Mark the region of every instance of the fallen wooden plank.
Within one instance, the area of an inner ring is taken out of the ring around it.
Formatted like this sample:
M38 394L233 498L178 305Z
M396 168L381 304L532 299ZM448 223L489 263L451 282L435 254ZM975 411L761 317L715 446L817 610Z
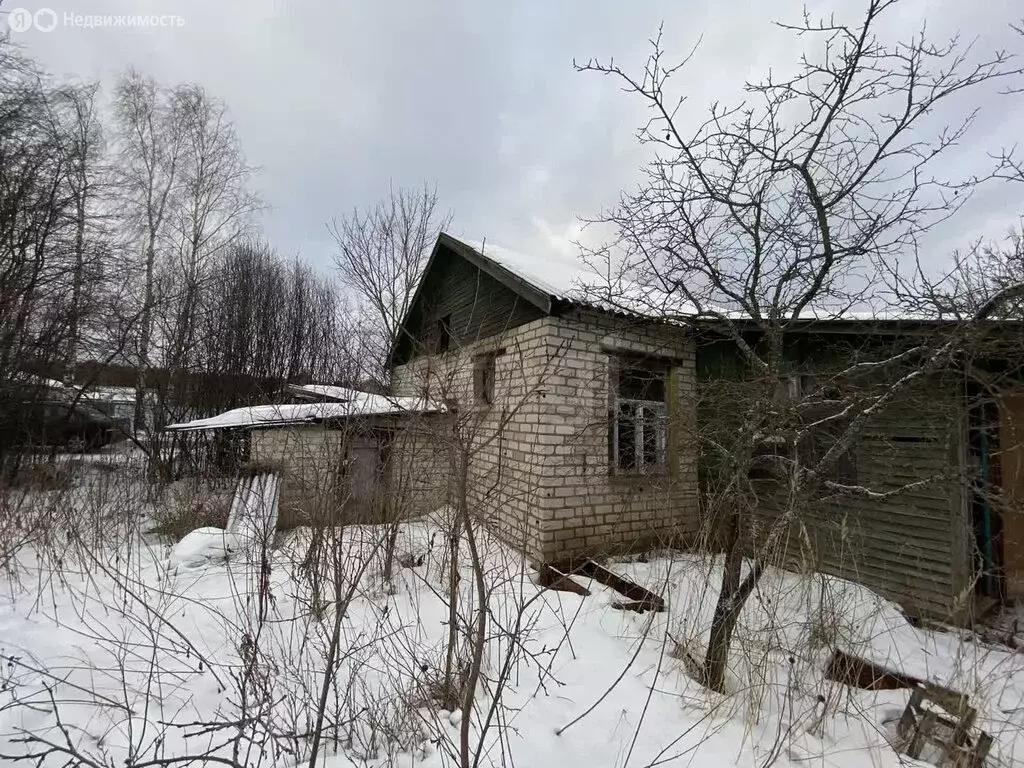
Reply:
M638 600L632 601L618 601L611 604L612 608L618 610L628 610L640 613L647 611L659 611L664 610L663 606L659 608L657 604L648 601Z
M868 690L912 689L917 687L923 682L915 678L885 668L837 649L832 653L825 672L827 678L851 686Z
M582 573L617 591L634 602L645 605L645 610L661 612L665 610L664 599L643 587L616 574L592 560L588 559L574 569L574 573Z
M576 582L568 575L553 567L544 563L541 563L536 566L539 573L537 581L538 585L548 589L569 592L583 596L588 596L591 594L589 590Z

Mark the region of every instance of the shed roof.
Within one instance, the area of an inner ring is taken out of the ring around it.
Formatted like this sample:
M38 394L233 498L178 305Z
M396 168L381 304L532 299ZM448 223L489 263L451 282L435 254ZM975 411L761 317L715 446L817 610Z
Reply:
M385 396L337 387L332 389L343 390L350 395L343 401L328 401L291 404L273 404L236 408L208 418L168 425L165 429L169 431L196 431L229 428L248 428L290 426L316 423L327 420L340 420L354 417L367 416L441 412L446 410L444 405L420 398ZM305 385L313 387L328 387L328 385Z

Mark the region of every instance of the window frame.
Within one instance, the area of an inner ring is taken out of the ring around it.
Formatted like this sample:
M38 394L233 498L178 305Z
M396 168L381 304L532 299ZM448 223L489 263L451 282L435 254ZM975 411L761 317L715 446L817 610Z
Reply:
M494 350L478 354L473 356L473 393L474 403L480 406L492 406L496 399L496 388L497 358L503 354L505 350Z
M609 467L611 474L621 476L642 476L666 473L668 464L668 418L670 367L665 363L648 359L640 356L634 357L619 355L610 359L612 373L610 390L611 406L609 410ZM624 373L637 370L643 371L653 379L659 378L661 400L622 395ZM624 413L628 409L632 410L631 424L632 432L632 460L630 465L623 466L622 448ZM647 447L651 438L648 430L653 429L653 460L648 459Z
M611 468L616 475L646 475L664 471L667 465L667 403L658 401L616 398L611 420L610 452ZM633 408L632 426L633 436L633 461L631 466L622 466L621 445L622 413L624 405ZM648 461L646 446L648 438L647 430L654 427L654 461ZM639 412L641 415L638 419L635 414Z

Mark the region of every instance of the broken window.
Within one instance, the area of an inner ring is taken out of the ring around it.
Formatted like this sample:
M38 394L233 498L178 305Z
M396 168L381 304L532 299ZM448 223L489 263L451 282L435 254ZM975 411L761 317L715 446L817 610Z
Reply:
M609 451L612 468L616 471L631 473L646 473L665 466L667 409L666 402L666 387L667 369L663 366L641 364L629 361L622 361L618 370L613 408L610 417Z
M496 360L500 352L489 352L474 357L474 398L477 403L490 405L494 402L495 393Z
M447 352L451 343L451 322L452 316L448 314L436 320L434 324L433 333L434 345L433 354L441 354Z

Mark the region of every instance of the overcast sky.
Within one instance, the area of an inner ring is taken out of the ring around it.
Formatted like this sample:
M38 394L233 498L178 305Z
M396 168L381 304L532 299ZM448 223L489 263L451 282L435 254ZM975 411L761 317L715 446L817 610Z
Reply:
M802 4L794 0L632 0L518 0L504 3L455 0L3 0L4 11L18 7L84 14L175 14L185 22L181 27L83 29L59 25L51 33L32 30L15 36L50 72L111 81L119 70L133 65L166 82L195 81L228 103L250 162L260 167L259 188L270 208L264 219L265 234L276 247L326 266L332 253L324 222L386 194L389 184L436 183L444 205L455 213L454 233L528 252L568 251L580 217L594 215L634 181L642 156L633 137L643 116L638 103L608 78L574 72L571 61L596 56L634 68L642 66L651 36L663 20L668 50L680 55L701 40L696 56L676 82L696 116L713 98L733 102L743 81L794 64L794 40L770 26L773 19L796 20ZM1019 0L909 0L890 24L912 30L927 18L930 35L977 38L978 51L1007 46L1024 52L1024 40L1011 35L1007 24L1024 16ZM1024 128L1024 98L989 94L979 106L988 109L972 138L948 160L951 169L980 169L986 152L1014 144ZM960 221L938 233L932 246L938 255L983 232L1001 236L1024 205L1024 184L1018 189L995 187L975 199ZM811 3L811 12L834 11L842 18L853 20L864 0Z

